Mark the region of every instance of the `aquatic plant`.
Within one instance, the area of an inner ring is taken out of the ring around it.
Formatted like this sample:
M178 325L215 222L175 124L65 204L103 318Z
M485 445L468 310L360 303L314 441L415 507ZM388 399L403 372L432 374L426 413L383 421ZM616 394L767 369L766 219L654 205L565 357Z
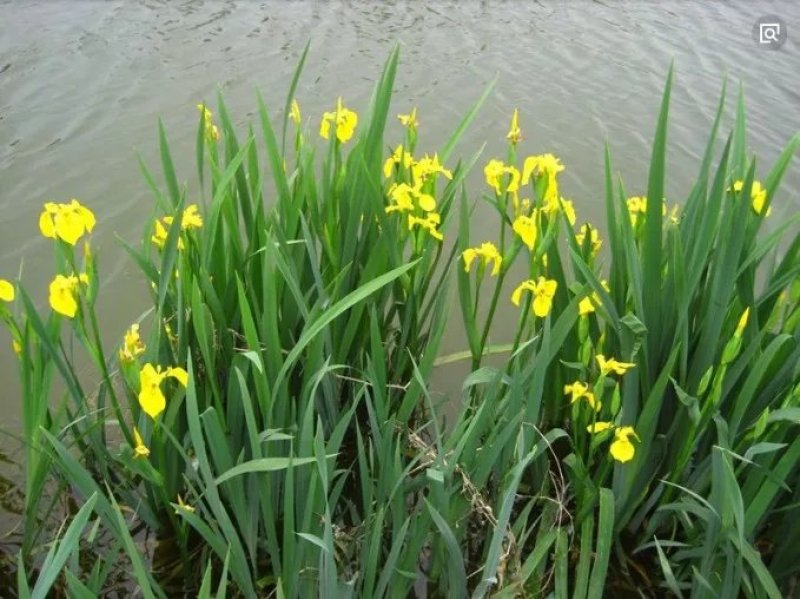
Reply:
M240 137L219 94L215 110L201 101L196 143L198 193L191 195L177 177L164 126L158 123L163 183L141 163L157 209L138 247L124 245L151 290L152 304L108 351L94 307L102 276L88 238L99 224L83 202L46 203L39 225L58 257L44 317L22 282L0 281L0 314L10 329L20 363L26 459L25 531L19 556L19 594L42 597L57 583L76 596L95 596L115 585L121 565L145 597L184 593L232 595L407 597L423 585L432 596L593 596L628 590L679 595L778 597L797 571L797 560L800 392L800 216L789 217L773 231L759 236L800 138L795 136L762 181L747 151L742 94L732 132L716 160L725 88L693 189L669 210L664 199L670 72L658 118L647 190L630 198L605 151L605 226L584 223L558 184L565 165L545 148L522 158L524 113L510 116L507 156L484 161L485 188L478 196L498 213L496 238L471 240L470 215L476 193L464 181L480 157L454 162L453 149L490 91L486 91L442 148L419 150L425 122L414 107L399 116L403 140L386 140L398 51L387 60L368 110L360 114L339 97L334 110L308 123L295 96L305 52L292 81L278 130L258 97L262 161L252 126ZM472 361L452 423L445 421L427 386L434 367L460 359ZM44 500L64 494L86 501L42 558ZM454 356L438 355L452 301L458 301L469 349ZM67 348L77 342L96 367L96 388L87 389ZM489 343L500 310L519 319L509 344Z

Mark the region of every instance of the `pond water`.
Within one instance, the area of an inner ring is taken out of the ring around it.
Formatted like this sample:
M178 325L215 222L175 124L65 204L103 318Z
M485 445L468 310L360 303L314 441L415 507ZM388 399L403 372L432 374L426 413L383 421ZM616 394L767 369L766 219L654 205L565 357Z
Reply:
M496 78L496 87L456 152L468 158L486 142L480 165L493 156L503 156L509 116L514 107L522 110L523 153L555 152L564 161L563 193L574 200L581 220L600 221L603 212L602 159L604 142L610 140L615 169L620 171L632 196L644 192L652 134L666 72L674 59L676 75L669 142L667 199L679 203L693 182L725 73L732 84L743 83L747 98L750 149L759 155L762 177L791 135L800 130L800 3L788 2L488 2L334 2L151 0L118 2L35 0L0 0L0 277L14 278L23 264L24 282L43 308L53 265L50 243L39 236L37 224L43 202L78 198L93 209L99 221L93 241L101 262L102 290L99 310L111 343L141 313L147 298L145 283L121 250L116 236L135 244L152 218L153 204L136 162L137 154L158 173L157 116L164 118L181 180L192 181L197 101L211 102L220 88L239 126L254 120L256 87L277 116L305 41L312 45L297 95L310 130L316 131L319 115L343 95L348 106L365 111L374 81L394 43L401 44L401 56L393 113L419 107L421 149L433 151L440 146L484 89ZM0 332L1 446L13 458L18 452L20 400L16 364L6 331ZM788 29L788 40L778 52L761 47L752 37L753 24L763 15L778 15ZM800 169L795 161L773 209L771 226L800 208ZM444 353L464 349L464 341L455 330L444 342ZM443 385L463 375L457 366L438 373ZM471 180L473 197L484 190L479 168ZM494 234L495 224L482 233L480 211L472 228L476 236ZM387 143L395 143L401 136L399 123L392 123Z

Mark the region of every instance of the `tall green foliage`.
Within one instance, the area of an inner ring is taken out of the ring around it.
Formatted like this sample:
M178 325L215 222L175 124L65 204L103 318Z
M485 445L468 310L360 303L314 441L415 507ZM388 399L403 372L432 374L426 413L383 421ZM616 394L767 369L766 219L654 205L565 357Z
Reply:
M636 589L680 595L777 597L796 573L800 402L800 217L794 215L766 234L758 233L779 201L779 184L800 141L796 135L763 179L746 149L743 99L740 94L733 129L719 152L725 89L693 189L671 210L664 200L671 70L657 123L646 197L629 197L605 150L606 240L559 193L560 159L548 153L522 156L520 115L513 113L506 157L486 161L486 194L464 185L478 158L447 168L454 148L487 96L488 89L439 151L420 152L415 109L401 117L406 135L399 146L385 138L399 53L388 58L367 111L358 115L341 99L324 114L318 131L303 120L294 94L307 53L301 59L277 127L259 95L257 127L236 132L221 94L214 112L201 103L195 154L201 200L191 200L175 168L165 127L159 122L160 175L139 162L157 206L140 244L124 246L152 291L152 305L109 353L94 308L102 277L90 245L77 244L96 226L91 212L79 203L47 205L40 224L58 256L46 319L21 284L0 286L0 312L18 346L27 450L25 531L19 558L19 594L41 596L58 583L75 596L99 595L117 583L121 565L146 597L198 592L201 597L235 595L406 597L425 587L430 596L520 596L593 597ZM428 386L436 364L472 360L452 417L445 419ZM87 499L42 558L45 489ZM468 342L468 351L441 357L438 347L456 300ZM470 216L476 197L498 213L494 239L472 240ZM85 351L98 373L90 389L77 373L72 347ZM512 337L493 344L497 316L517 321ZM143 549L144 531L159 538L154 552ZM78 557L88 552L97 559L88 567Z

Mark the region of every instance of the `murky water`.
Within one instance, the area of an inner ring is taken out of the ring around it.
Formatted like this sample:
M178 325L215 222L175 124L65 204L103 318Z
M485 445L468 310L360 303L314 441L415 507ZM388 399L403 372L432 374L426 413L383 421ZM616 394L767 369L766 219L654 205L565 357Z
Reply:
M725 72L733 84L742 80L747 95L751 149L761 157L761 176L790 136L800 130L800 3L790 2L518 2L345 2L154 0L111 2L66 0L0 1L0 277L14 277L23 263L24 282L43 307L52 267L51 245L38 235L37 221L43 202L77 197L95 211L99 222L93 241L100 254L103 288L99 307L111 342L145 307L146 287L120 248L115 236L136 243L151 217L153 206L136 162L136 153L158 171L156 118L163 116L181 178L192 181L197 103L221 89L240 125L254 118L256 87L271 107L282 107L293 69L307 40L312 46L297 96L313 132L319 114L343 94L349 107L365 110L371 88L394 42L402 45L394 112L419 106L421 149L436 150L488 84L496 78L496 89L458 149L466 157L487 141L484 157L503 156L509 114L515 106L521 108L525 152L555 151L567 166L562 186L583 217L598 222L602 213L602 147L607 138L630 194L644 192L652 133L666 71L674 58L676 70L669 156L668 200L677 202L690 190ZM16 364L6 332L0 332L0 428L11 435L20 428ZM779 52L760 48L750 36L755 19L770 14L779 15L788 27L788 40ZM799 208L800 169L795 162L774 208L773 224ZM445 340L444 352L464 349L463 340L455 333ZM0 446L13 449L17 442L3 433ZM439 375L445 379L461 376L457 366ZM476 189L483 191L480 174L475 175Z

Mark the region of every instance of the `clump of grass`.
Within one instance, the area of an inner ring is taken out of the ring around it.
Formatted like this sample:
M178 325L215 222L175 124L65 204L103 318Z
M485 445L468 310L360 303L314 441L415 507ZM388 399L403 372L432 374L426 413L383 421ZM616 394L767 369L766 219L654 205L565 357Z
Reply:
M200 196L189 198L175 171L164 127L159 123L162 181L142 164L157 210L138 247L124 245L152 290L152 305L109 352L94 307L102 277L88 239L98 223L81 202L46 205L39 224L59 257L44 319L21 283L0 283L0 309L19 353L26 454L25 534L19 556L19 594L42 597L57 583L78 597L107 593L122 562L144 595L409 596L424 586L432 596L595 596L632 589L673 594L776 597L796 572L797 552L786 533L796 529L800 379L800 218L789 218L770 234L758 235L800 139L796 135L763 181L746 149L743 99L719 160L714 160L725 100L724 90L695 185L672 209L663 203L670 72L655 135L648 189L630 198L605 149L606 240L559 191L560 159L545 151L523 157L520 114L512 114L506 156L485 161L486 192L467 189L464 178L477 161L452 162L452 150L485 98L485 93L441 149L424 148L415 108L399 116L405 139L385 140L398 54L391 53L367 111L359 113L340 97L317 123L304 120L295 92L305 52L292 82L278 129L260 97L258 127L236 132L221 94L214 109L199 103L196 157ZM453 301L458 301L472 365L454 422L444 427L428 388L441 340ZM42 558L42 490L48 479L87 501ZM476 194L497 211L498 233L493 240L472 239L469 214ZM93 393L81 386L68 345L77 342L96 366L98 387ZM511 313L519 322L507 345L490 345L495 317ZM504 350L500 366L485 366L484 357ZM144 551L142 536L158 538L156 552ZM67 392L54 397L56 377Z

